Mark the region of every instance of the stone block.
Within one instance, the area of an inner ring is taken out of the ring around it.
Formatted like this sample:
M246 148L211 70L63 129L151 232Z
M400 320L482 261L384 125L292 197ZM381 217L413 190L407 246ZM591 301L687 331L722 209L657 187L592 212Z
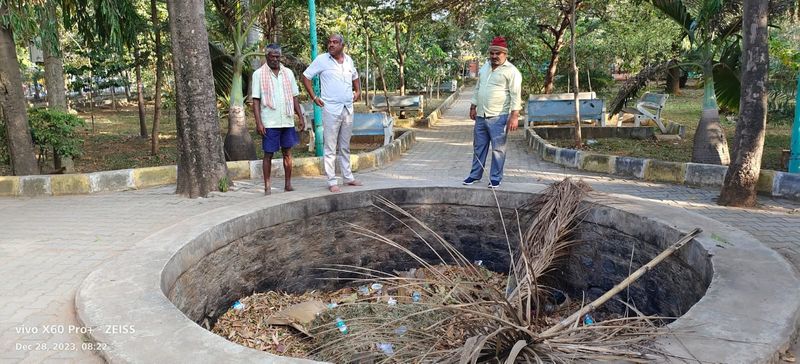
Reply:
M250 174L250 178L256 180L263 180L263 172L262 168L263 162L262 160L253 160L249 162ZM296 166L298 159L293 159L293 162Z
M708 164L686 163L686 172L685 181L687 185L702 186L722 186L728 166Z
M760 172L756 187L757 192L766 194L771 195L773 191L774 179L776 172L772 170L768 170L762 169Z
M577 151L573 149L561 148L557 154L557 158L556 163L569 167L573 168L577 168L578 164L578 155Z
M8 197L12 197L20 195L20 181L19 177L15 176L0 176L0 196Z
M324 169L322 159L322 157L307 157L305 158L299 158L293 160L293 176L318 176L324 174Z
M614 157L606 155L589 153L581 153L580 164L579 169L588 171L592 172L605 173L612 173L614 165Z
M50 177L51 189L52 195L84 194L89 194L91 191L89 176L85 174L67 174L63 175L54 175Z
M50 195L51 191L50 176L20 176L21 190L21 195L30 197L37 196Z
M123 170L119 170L96 172L88 174L91 192L118 191L122 191L135 188L135 185L133 181L133 169L125 169Z
M781 172L775 172L773 194L773 196L778 196L795 200L800 199L800 174Z
M170 166L166 166L142 168L137 168L133 170L133 178L135 187L138 189L149 187L172 184L176 183L177 177L177 168L174 164Z
M631 177L639 179L644 179L644 172L646 161L645 159L629 157L616 157L615 162L614 174L621 176L627 177Z
M374 152L364 153L360 154L356 165L352 166L354 170L362 171L372 169L377 167L377 163L376 156Z
M559 148L556 147L548 144L544 146L543 152L542 159L549 162L554 162L555 160L556 154Z
M231 161L226 163L227 165L229 178L232 180L251 179L250 161Z
M686 163L669 162L657 160L650 160L645 164L644 179L650 181L665 182L676 183L680 184L684 183L686 171Z

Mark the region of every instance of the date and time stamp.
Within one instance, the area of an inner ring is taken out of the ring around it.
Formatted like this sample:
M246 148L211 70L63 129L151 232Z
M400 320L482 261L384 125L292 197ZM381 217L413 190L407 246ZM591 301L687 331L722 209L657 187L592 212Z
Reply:
M16 334L29 336L46 335L78 335L85 337L94 333L98 333L116 335L126 335L136 333L136 328L132 325L119 325L115 324L92 327L58 324L33 326L23 325L14 328ZM24 351L28 352L37 351L106 351L110 349L109 345L105 343L87 342L88 341L76 342L65 340L62 342L35 342L27 341L14 343L14 349L17 351Z

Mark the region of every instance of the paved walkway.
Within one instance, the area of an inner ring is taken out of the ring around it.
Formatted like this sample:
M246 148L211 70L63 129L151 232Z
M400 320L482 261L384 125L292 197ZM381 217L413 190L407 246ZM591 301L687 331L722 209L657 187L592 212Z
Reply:
M102 362L100 358L82 347L82 336L76 332L79 328L74 311L74 295L80 282L101 263L120 254L148 235L190 217L221 207L256 198L265 198L262 193L263 184L256 181L238 182L235 191L192 200L173 195L174 186L137 191L88 195L38 198L0 198L0 362L55 362ZM657 184L576 172L541 160L525 150L522 131L518 131L510 137L504 183L527 182L549 183L570 176L581 176L598 191L630 195L691 210L747 231L782 254L800 270L800 203L780 199L760 198L760 209L723 208L713 203L719 191L673 185ZM358 175L366 182L389 179L451 180L455 186L467 175L471 158L472 122L466 118L470 93L466 91L447 113L439 126L432 130L419 130L417 136L418 144L400 160L386 168ZM296 178L295 187L299 189L324 189L324 178ZM282 181L275 180L273 186L282 188ZM482 183L472 188L486 188Z

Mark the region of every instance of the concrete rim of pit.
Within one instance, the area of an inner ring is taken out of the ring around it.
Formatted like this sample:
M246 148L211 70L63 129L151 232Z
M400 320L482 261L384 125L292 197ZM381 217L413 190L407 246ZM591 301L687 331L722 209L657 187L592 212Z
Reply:
M221 208L190 218L153 234L135 245L133 249L106 263L93 272L83 281L76 294L75 303L79 321L93 331L87 335L91 340L108 345L106 350L98 353L110 362L239 362L314 363L308 360L277 356L238 345L210 332L191 321L167 299L165 294L183 272L209 253L252 231L307 216L368 205L373 194L401 189L410 197L405 203L447 203L483 206L494 199L486 188L465 187L441 184L401 183L395 181L347 190L339 195L316 191L281 194ZM683 232L699 227L705 231L695 239L711 256L713 277L705 296L680 318L670 325L674 333L657 339L667 354L693 361L736 363L776 362L780 352L788 348L800 314L800 279L785 259L745 232L686 210L628 196L593 193L588 200L611 212L595 218L612 220L631 216L662 224L665 228ZM502 193L538 193L546 186L536 184L504 184ZM128 328L115 333L114 328Z

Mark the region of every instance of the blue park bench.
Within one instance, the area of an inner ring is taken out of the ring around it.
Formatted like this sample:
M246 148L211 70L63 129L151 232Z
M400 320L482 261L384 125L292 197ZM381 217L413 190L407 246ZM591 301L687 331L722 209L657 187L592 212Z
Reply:
M574 94L570 93L556 94L530 95L527 106L526 127L532 127L534 123L546 123L567 124L574 123L575 107ZM581 92L579 95L579 104L581 120L591 120L597 122L598 125L605 126L606 122L606 109L603 100L597 98L595 92Z
M621 126L625 114L633 114L635 126L639 127L642 121L649 120L653 120L664 134L668 134L668 129L665 125L661 114L669 95L648 92L643 95L641 99L637 101L635 108L623 108L620 112L618 119L618 126Z
M389 96L388 102L392 112L392 115L406 115L410 112L416 112L417 116L420 118L424 117L424 97L421 95L406 95L404 96ZM388 112L386 97L382 95L374 95L371 101L370 110L372 112Z
M393 126L394 122L393 118L386 113L355 113L353 116L353 125L352 136L384 136L384 140L383 145L389 144L394 138ZM306 123L306 129L313 127L313 104L305 102L302 106Z

